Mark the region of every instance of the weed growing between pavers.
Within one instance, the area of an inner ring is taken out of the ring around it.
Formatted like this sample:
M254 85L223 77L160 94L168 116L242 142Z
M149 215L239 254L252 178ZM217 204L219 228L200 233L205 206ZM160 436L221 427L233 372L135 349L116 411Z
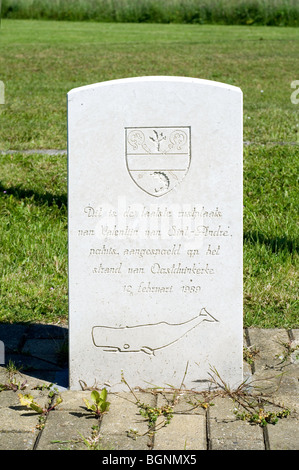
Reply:
M276 357L281 360L281 364L285 363L289 358L292 362L299 364L299 342L294 340L295 341L284 342L280 343L283 348L283 349L282 353L277 355Z
M211 406L214 406L213 400L217 397L223 398L228 397L233 401L234 405L233 412L236 418L265 428L269 424L276 424L280 419L288 417L291 413L290 409L267 398L262 390L253 389L253 384L245 380L235 389L231 389L221 377L216 368L210 368L210 391L198 392L191 390L186 390L182 382L180 389L154 389L149 391L155 394L168 392L171 390L173 393L170 403L157 408L141 402L122 374L122 382L126 384L134 397L136 405L139 409L141 415L147 419L149 428L148 433L150 435L169 424L175 412L174 406L179 402L180 398L186 394L190 394L193 398L189 399L188 403L193 406L186 413L200 407L206 410ZM140 435L136 429L129 429L128 436L135 439ZM157 420L160 415L164 419L156 426ZM267 410L267 406L278 408L274 411L273 409Z
M6 374L7 372L8 380L4 383L0 383L0 392L5 390L8 391L8 390L15 391L23 390L28 386L27 381L28 380L23 380L22 382L18 381L17 380L15 376L19 371L20 370L11 359L10 359L6 367Z
M121 381L128 387L135 400L135 403L138 408L141 415L147 420L148 424L148 431L142 435L148 434L151 435L156 432L163 427L169 424L173 416L173 407L167 404L160 407L155 407L140 401L134 391L130 386L126 380L122 372ZM139 434L137 430L130 429L128 432L128 436L135 439ZM157 421L160 416L163 420L158 425Z
M254 362L256 355L257 357L259 353L259 349L258 349L253 345L254 346L247 347L243 347L243 360L250 365L252 365Z
M41 405L35 401L34 397L30 394L18 394L19 399L21 405L26 407L36 412L39 416L39 424L37 425L37 429L43 429L48 413L53 410L62 403L62 399L55 389L49 392L48 397L48 401L46 406Z
M206 412L211 406L217 406L212 402L217 398L230 398L233 403L232 412L237 420L243 420L253 425L257 425L263 428L269 425L274 425L280 420L290 416L290 410L268 398L262 389L253 388L253 384L245 380L237 389L232 389L224 382L216 369L211 367L210 378L210 390L197 392L185 388L183 380L179 389L172 387L166 388L164 387L144 390L138 387L139 392L151 393L157 398L161 396L164 403L160 406L147 404L140 400L135 392L130 386L122 374L122 380L127 386L133 398L133 402L141 415L147 422L148 430L141 435L137 429L128 429L126 435L135 440L145 435L151 437L161 429L169 425L176 412L175 408L183 399L188 408L184 410L184 414L189 414L200 408ZM109 395L106 389L91 389L90 400L83 400L87 408L98 422L91 427L91 432L90 436L85 436L78 430L78 440L55 441L51 443L72 444L82 444L89 450L114 450L102 444L103 435L101 435L101 419L104 414L109 413L110 402L108 401ZM32 389L49 390L47 405L42 405L30 394L18 394L21 405L35 412L39 418L36 428L40 430L44 428L48 414L59 406L62 400L56 389L49 385L38 385ZM19 386L8 388L2 388L2 390L20 390ZM10 382L15 385L14 376L10 371Z
M78 439L62 440L55 440L51 441L51 444L62 444L61 450L70 450L70 446L72 447L75 445L83 443L87 450L115 450L111 447L103 446L101 442L102 438L100 431L100 425L92 425L91 432L89 436L84 436L81 432L77 431L79 436Z
M106 388L103 388L100 393L96 390L91 391L91 401L90 403L88 399L83 399L87 409L88 410L94 415L98 418L102 418L103 414L108 412L110 404L111 403L107 401L107 392Z
M264 396L262 390L256 393L249 391L253 384L246 381L242 382L234 391L225 383L216 369L212 367L210 375L212 384L220 391L215 394L220 393L220 396L231 398L235 404L233 411L237 419L245 420L252 424L257 424L264 428L268 424L276 424L280 418L285 418L291 414L290 410L279 404L272 401ZM272 411L264 408L269 405L274 406L278 408L278 411Z

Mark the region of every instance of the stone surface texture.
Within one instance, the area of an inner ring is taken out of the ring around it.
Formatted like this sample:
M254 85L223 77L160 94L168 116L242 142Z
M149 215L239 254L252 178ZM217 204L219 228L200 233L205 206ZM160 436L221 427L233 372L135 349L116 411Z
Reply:
M209 366L214 366L230 385L234 386L242 381L242 93L239 88L221 83L182 77L141 77L100 83L71 90L68 94L69 248L70 342L70 388L77 391L81 379L88 385L109 383L115 392L125 389L121 376L122 370L132 386L144 387L150 383L178 387L188 367L185 379L188 388L203 390L207 385Z

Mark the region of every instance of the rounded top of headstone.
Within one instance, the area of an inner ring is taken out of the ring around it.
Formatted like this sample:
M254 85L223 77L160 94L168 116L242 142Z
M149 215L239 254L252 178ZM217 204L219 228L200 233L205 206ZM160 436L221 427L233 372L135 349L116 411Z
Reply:
M238 87L220 82L205 79L189 77L175 76L142 76L140 77L134 77L117 79L100 82L80 87L75 88L69 91L68 95L101 87L110 86L130 84L136 84L140 83L149 82L153 83L158 82L193 84L216 87L221 88L232 91L242 93L241 89Z

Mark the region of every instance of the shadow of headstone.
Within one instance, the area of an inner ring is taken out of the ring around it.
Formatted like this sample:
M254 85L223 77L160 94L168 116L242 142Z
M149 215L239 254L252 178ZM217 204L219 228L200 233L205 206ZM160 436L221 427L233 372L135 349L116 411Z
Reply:
M12 364L22 375L31 377L35 379L52 383L64 388L68 387L68 330L67 326L63 326L42 324L28 324L0 324L0 364L3 357L2 367L8 369Z

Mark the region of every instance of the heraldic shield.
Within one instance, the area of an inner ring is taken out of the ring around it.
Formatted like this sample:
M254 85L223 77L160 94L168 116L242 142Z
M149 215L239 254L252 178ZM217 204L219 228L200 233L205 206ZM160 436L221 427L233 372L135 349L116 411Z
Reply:
M139 188L152 196L159 197L167 193L177 186L184 178L188 172L191 160L191 130L187 125L182 127L131 127L125 129L126 147L125 145L127 169L130 175Z

